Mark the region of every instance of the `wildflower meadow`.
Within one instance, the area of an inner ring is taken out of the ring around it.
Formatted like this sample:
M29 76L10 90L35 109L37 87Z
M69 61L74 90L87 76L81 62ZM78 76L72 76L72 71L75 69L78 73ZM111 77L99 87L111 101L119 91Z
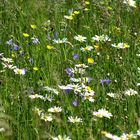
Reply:
M0 0L0 140L134 140L140 140L140 0Z

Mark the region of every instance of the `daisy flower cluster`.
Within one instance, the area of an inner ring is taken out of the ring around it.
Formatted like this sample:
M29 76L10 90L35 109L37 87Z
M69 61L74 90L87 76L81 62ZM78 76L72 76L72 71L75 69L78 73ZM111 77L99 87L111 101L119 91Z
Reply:
M126 43L119 43L117 44L112 44L112 47L118 48L119 49L123 49L131 47Z
M48 113L49 114L44 113L44 111L38 108L34 108L35 113L37 113L40 118L46 122L50 122L54 120L53 119L52 114Z
M45 113L43 110L36 107L32 110L36 111L34 112L37 113L40 118L46 122L50 122L53 121L54 117L53 119L53 114L51 113L58 113L62 112L62 108L58 106L59 107L55 106L53 107L48 108L48 113Z
M140 137L140 130L137 130L137 133L133 134L134 133L127 133L129 134L125 133L124 133L120 136L114 135L106 131L101 131L102 134L107 138L113 140L124 140L137 139L138 137L139 135Z
M13 64L14 60L13 62L12 58L5 58L2 53L0 56L1 56L0 61L1 59L1 63L2 65L4 70L7 69L14 71L15 74L21 75L25 75L26 71L24 68L16 68L18 67Z
M84 78L78 77L77 78L77 74L80 74L81 76L86 73L85 72L86 68L88 68L88 66L84 64L75 64L75 67L73 68L68 68L65 70L68 75L70 78L70 80L68 80L72 83L65 85L59 85L59 88L65 91L70 90L72 90L76 96L80 96L83 97L83 100L87 100L91 102L94 102L94 97L93 97L95 93L91 88L91 87L87 85L85 85L89 83L91 79L87 77L82 77Z

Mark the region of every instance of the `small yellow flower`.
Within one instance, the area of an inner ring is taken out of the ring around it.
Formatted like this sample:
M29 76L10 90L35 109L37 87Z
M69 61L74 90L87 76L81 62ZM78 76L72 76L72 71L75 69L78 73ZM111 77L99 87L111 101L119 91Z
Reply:
M107 131L101 131L101 134L106 135L107 133Z
M74 11L73 13L76 15L80 14L80 11Z
M127 48L131 47L126 43L124 43L124 47Z
M38 71L39 70L38 67L33 67L34 72L35 71Z
M88 5L91 3L89 1L85 1L85 4Z
M29 34L25 33L23 33L24 38L25 37L29 37Z
M30 25L32 29L33 29L37 28L37 26L33 24L31 25Z
M89 64L90 64L94 63L94 59L92 58L88 58L88 60L87 60Z
M96 49L99 49L99 46L98 45L94 45L95 50Z
M90 91L91 91L91 87L89 86L87 86L87 90Z
M17 56L15 55L17 54L13 53L10 55L14 58Z
M51 50L55 48L54 47L50 45L47 45L47 49Z

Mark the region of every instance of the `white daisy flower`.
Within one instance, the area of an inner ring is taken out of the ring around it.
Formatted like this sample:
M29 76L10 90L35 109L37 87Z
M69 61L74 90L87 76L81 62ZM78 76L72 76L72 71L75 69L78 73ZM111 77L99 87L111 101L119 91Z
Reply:
M97 112L93 112L93 115L100 118L105 117L110 119L110 117L114 116L105 109L103 107L101 110L100 108Z
M4 69L7 68L12 70L18 68L12 64L4 63L2 61L1 65L2 64Z
M43 112L42 110L36 107L35 106L34 110L40 117Z
M85 37L81 35L76 35L78 36L74 36L74 39L79 41L80 42L86 42L87 37Z
M43 114L41 117L41 119L45 121L46 122L51 122L53 119L51 114Z
M69 118L68 116L68 121L72 123L77 123L82 122L82 119L77 117L78 116L74 117L70 116Z
M91 46L88 46L84 47L80 48L80 50L83 52L90 51L94 48Z
M89 102L94 102L95 101L93 97L91 96L84 96L83 99L86 100L91 101Z
M135 7L136 9L136 1L132 0L124 0L123 4L124 3L127 4L132 7Z
M49 107L48 112L57 113L62 111L62 108L61 107L57 107L55 106L50 108Z
M14 70L15 74L24 75L25 75L26 71L25 73L25 69L21 69L17 68L15 69Z
M8 58L2 57L1 60L7 63L12 63L14 61L10 58Z
M61 38L57 39L58 40L54 39L53 42L57 44L67 43L67 38L59 39Z
M84 64L76 64L75 67L80 68L87 68L88 66Z
M72 69L72 73L77 74L84 74L85 73L85 69L84 68L80 68L74 67L76 68Z
M108 96L112 98L116 98L116 95L113 93L107 93Z
M73 140L68 137L69 136L64 135L64 136L59 135L56 137L52 137L52 140Z
M43 99L44 101L44 97L41 95L35 94L33 95L29 95L29 98L33 99L38 98Z
M58 86L60 89L65 90L69 89L72 90L73 89L71 84L67 84L69 85L64 86L66 85L60 85L62 86L58 85Z
M138 94L138 92L130 88L129 90L125 91L125 93L123 93L127 96L134 96Z
M112 40L106 35L100 35L102 36L94 35L96 36L92 37L92 40L100 42L99 41L103 42L110 41Z

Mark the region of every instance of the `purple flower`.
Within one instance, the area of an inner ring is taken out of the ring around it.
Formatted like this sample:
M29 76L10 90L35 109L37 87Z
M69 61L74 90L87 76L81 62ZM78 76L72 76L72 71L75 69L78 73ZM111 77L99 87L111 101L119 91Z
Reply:
M8 41L6 41L6 44L11 45L13 44L13 40L11 39Z
M52 35L54 35L54 38L58 38L58 32L56 32Z
M14 49L11 47L10 50L11 51Z
M89 84L92 79L93 81L93 79L89 77L86 78L88 79L87 81Z
M72 101L72 105L74 106L78 106L79 105L79 101L75 99L75 100Z
M32 65L33 63L33 58L30 58L29 61Z
M103 85L105 82L104 78L103 80L102 78L100 81L100 85L101 83Z
M46 39L51 40L52 40L50 36L48 35L46 35Z
M73 53L75 54L72 55L74 60L78 58L78 54Z
M17 50L21 48L21 47L15 44L13 44L14 50Z
M108 79L106 79L106 84L110 84L111 81Z
M34 44L40 43L39 42L38 38L36 38L32 37L31 39Z
M66 68L68 69L65 69L66 74L70 77L74 76L73 75L72 69L70 68Z
M65 93L69 93L72 89L65 89L64 91Z
M100 84L104 85L105 84L110 84L111 81L108 79L101 79L100 82Z

